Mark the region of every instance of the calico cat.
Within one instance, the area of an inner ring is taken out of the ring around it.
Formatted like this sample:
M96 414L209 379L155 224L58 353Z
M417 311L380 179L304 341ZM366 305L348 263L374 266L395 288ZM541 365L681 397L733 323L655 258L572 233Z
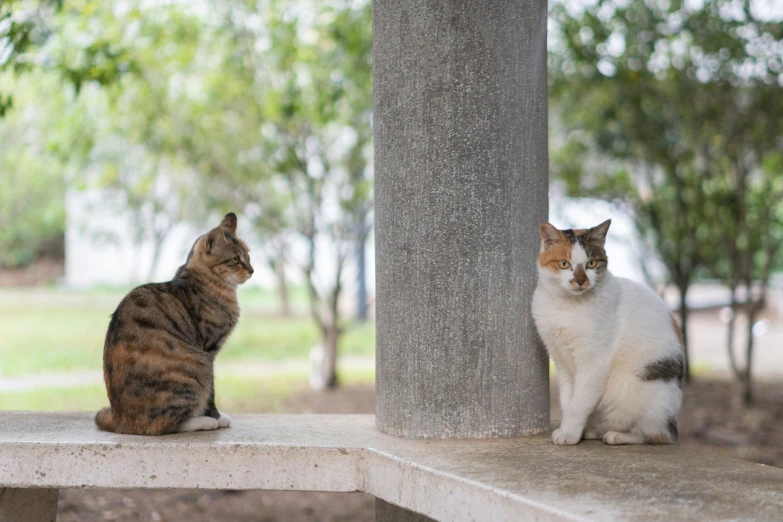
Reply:
M532 309L538 331L556 367L563 418L560 428L554 431L552 439L555 444L576 444L582 439L601 439L607 444L672 444L678 440L677 417L681 405L684 364L681 332L662 299L646 287L626 279L614 277L607 269L607 258L604 246L611 219L589 230L559 230L547 222L540 225L541 247L538 266L538 283L534 295Z
M237 216L230 212L216 228L196 240L185 263L171 282L147 284L132 290L121 302L112 316L104 344L104 379L111 407L97 412L95 422L100 429L117 433L151 435L214 429L231 426L230 416L219 413L215 405L213 360L237 323L240 313L236 292L237 286L248 280L253 273L246 244L236 237Z

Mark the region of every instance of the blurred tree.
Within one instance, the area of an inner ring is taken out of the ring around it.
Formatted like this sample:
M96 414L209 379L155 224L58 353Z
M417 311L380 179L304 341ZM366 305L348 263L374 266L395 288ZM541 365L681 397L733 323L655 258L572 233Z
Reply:
M14 96L18 102L18 109L8 112L0 122L0 141L4 146L0 148L0 266L12 268L26 266L36 260L46 250L53 250L61 253L65 230L65 182L62 163L47 148L48 130L53 121L52 114L62 110L65 100L58 93L57 79L41 74L32 74L22 78L14 78L8 72L0 77L0 89Z
M264 8L253 4L214 2L211 7L214 11L217 31L222 37L212 41L209 51L211 58L201 72L203 76L202 97L190 101L190 110L198 116L192 123L191 131L181 148L182 155L193 169L200 173L209 186L205 196L208 208L222 212L242 210L244 222L249 222L262 247L262 255L277 279L281 315L291 315L286 267L290 261L289 250L293 235L289 191L274 175L269 159L277 149L277 144L271 137L269 125L265 128L265 95L276 74L263 47L266 30L266 16L271 16Z
M553 154L553 169L571 193L624 201L641 234L652 243L680 294L679 315L687 346L688 290L699 269L715 261L714 240L730 232L721 217L728 162L739 159L748 172L757 172L765 153L780 147L778 139L783 108L780 100L781 64L780 47L783 25L760 20L745 1L716 0L697 6L677 0L664 2L600 0L591 5L558 3L552 7L552 35L549 56L553 103L568 130L561 150ZM727 146L737 148L732 156L725 154Z
M710 265L712 275L719 277L729 288L731 297L730 304L731 312L727 327L727 346L731 367L737 379L743 383L743 400L747 404L753 401L752 384L752 367L755 336L758 332L757 317L766 304L770 277L783 252L783 155L775 152L764 154L762 164L751 171L742 167L745 161L733 162L731 156L732 147L727 147L728 164L721 202L721 216L728 233L714 241L713 261ZM744 343L745 367L741 369L736 360L734 345L736 320L741 311L745 314L747 321L747 330ZM744 294L742 301L740 295L741 290Z
M299 266L310 297L310 312L321 333L321 344L314 348L311 384L317 389L337 386L336 361L340 337L345 327L339 306L347 257L365 242L370 229L372 183L369 173L372 99L371 88L371 6L368 2L357 7L346 3L272 1L251 3L231 12L229 23L240 50L235 59L245 69L246 93L255 93L244 128L263 143L260 159L266 166L253 165L242 174L251 197L247 203L260 204L256 227L279 254L273 254L277 267L287 261ZM246 152L230 154L228 158L257 157L258 143L247 143L241 146ZM303 244L303 255L299 255L291 245ZM335 258L325 261L325 251Z
M105 208L128 208L139 243L150 239L154 246L151 273L165 237L179 220L199 218L213 210L242 210L265 246L268 260L277 273L284 304L287 266L299 266L310 297L310 311L321 332L322 341L312 381L316 387L335 387L337 346L346 324L339 308L347 257L357 255L361 266L372 217L371 140L371 3L270 0L204 3L197 8L185 3L109 2L78 0L66 3L49 25L51 33L40 46L41 63L65 77L76 94L70 107L60 115L48 149L72 168L77 186L102 188Z
M192 112L192 98L198 98L203 54L209 55L210 38L209 24L182 5L175 4L140 8L129 2L120 13L113 4L90 4L93 8L76 11L66 10L59 16L56 39L49 44L49 49L67 75L82 68L85 53L91 57L93 46L103 47L106 60L125 61L132 66L133 74L116 81L108 81L100 70L91 69L89 75L69 77L76 91L86 94L72 106L72 114L64 120L58 150L81 167L80 182L77 186L102 189L107 196L101 200L105 208L125 209L128 214L136 252L146 240L153 246L147 274L130 274L131 279L154 279L163 245L172 230L181 221L203 219L208 212L199 206L199 191L203 186L197 172L193 171L182 156L182 150L189 143L191 129L200 114ZM70 42L92 42L84 49ZM115 71L117 67L107 65L102 71ZM116 48L125 50L118 54L108 50Z
M371 86L371 4L367 3L356 9L351 4L322 7L309 30L315 34L312 43L300 38L293 56L277 45L273 48L283 51L281 58L291 64L294 74L287 74L283 89L270 93L280 104L269 103L266 107L279 107L280 111L269 116L278 135L286 146L276 165L287 181L296 213L295 229L308 246L308 254L302 266L311 301L311 312L322 333L322 340L312 353L311 385L317 389L336 387L338 383L336 368L339 340L345 328L339 307L343 286L343 273L348 257L367 241L371 204L372 184L368 167L371 133L372 92ZM318 237L325 237L334 247L334 269L332 283L318 285Z
M18 74L37 69L58 71L78 91L84 83L93 81L105 86L116 81L124 74L133 71L134 65L128 57L128 50L110 36L84 39L84 31L101 5L100 0L71 0L65 8L63 0L5 0L0 3L0 70L9 69ZM81 20L81 39L73 39L71 34L64 34L63 20ZM12 93L4 94L0 93L0 118L13 104ZM115 11L123 9L115 6Z
M7 0L0 3L0 69L10 69L18 73L31 68L34 63L34 59L31 52L46 41L49 35L47 28L47 19L51 17L54 11L62 7L62 0L29 1L25 0ZM9 108L13 105L13 97L11 93L4 94L0 93L0 117L4 116Z

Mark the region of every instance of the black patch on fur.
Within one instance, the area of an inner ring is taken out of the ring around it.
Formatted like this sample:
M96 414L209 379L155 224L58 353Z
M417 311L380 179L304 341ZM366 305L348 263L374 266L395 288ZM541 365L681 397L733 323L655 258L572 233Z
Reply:
M585 233L577 235L572 229L569 229L560 231L571 244L579 244L583 249L589 259L596 259L599 263L602 262L606 263L607 259L602 242L590 239L590 235L589 230Z
M122 328L122 320L120 319L120 315L116 310L111 316L111 318L107 332L106 341L110 344L116 344L119 340L120 336L120 332Z
M134 317L133 319L136 324L140 327L146 329L157 329L158 325L152 320L142 317Z
M668 429L673 441L678 441L678 425L676 417L670 417L668 421Z
M151 419L154 419L164 417L171 419L174 424L179 425L190 417L192 416L192 407L188 405L183 405L175 404L165 406L153 407L148 410L148 414Z
M660 380L667 382L675 379L681 387L684 370L684 363L682 355L680 354L674 356L670 356L651 363L646 366L642 378L647 381Z
M213 388L211 392L207 407L203 415L212 417L216 419L220 419L220 414L215 404L215 393Z

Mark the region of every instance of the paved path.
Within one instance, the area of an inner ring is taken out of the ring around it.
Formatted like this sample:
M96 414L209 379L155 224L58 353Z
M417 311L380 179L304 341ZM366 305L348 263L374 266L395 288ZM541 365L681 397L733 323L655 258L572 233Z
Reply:
M97 371L76 371L64 373L56 373L40 374L10 378L0 378L0 392L17 392L56 388L57 389L89 386L103 383L103 376L101 372ZM283 361L257 361L249 362L235 361L222 364L219 361L216 365L216 372L218 376L242 376L257 377L272 376L283 373L309 372L309 361L305 359L296 359ZM371 357L343 357L339 359L338 368L345 371L375 371L375 359Z
M695 370L722 376L730 376L730 364L726 347L727 325L718 319L718 314L709 312L693 313L689 321L690 357ZM759 335L755 338L753 368L755 377L763 379L783 379L783 320L767 316L765 322L756 330ZM744 317L740 316L735 329L735 352L739 366L744 368L745 360L744 349L746 342L746 329Z

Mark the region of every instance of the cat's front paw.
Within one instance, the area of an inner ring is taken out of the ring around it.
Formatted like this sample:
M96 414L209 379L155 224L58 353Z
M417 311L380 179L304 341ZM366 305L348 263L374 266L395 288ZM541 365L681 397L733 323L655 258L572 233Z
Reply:
M580 441L581 437L581 433L572 431L568 431L561 428L554 430L552 437L553 444L562 445L572 445L576 444Z
M186 420L179 426L178 431L183 432L206 431L218 429L219 425L218 420L208 416L197 416Z
M231 426L231 417L224 413L220 413L220 416L218 420L218 424L219 428L226 428Z

